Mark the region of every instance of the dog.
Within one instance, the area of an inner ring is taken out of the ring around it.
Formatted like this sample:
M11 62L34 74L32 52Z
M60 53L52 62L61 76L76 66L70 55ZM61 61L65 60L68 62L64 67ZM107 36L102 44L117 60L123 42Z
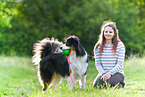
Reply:
M38 75L41 86L43 86L42 92L46 92L48 88L50 88L54 89L57 85L61 83L63 77L64 78L68 81L67 82L69 87L75 88L75 84L78 79L80 86L80 88L85 89L85 85L87 72L88 64L88 56L86 51L80 42L78 37L74 36L69 36L69 37L65 39L65 44L64 44L56 39L52 38L53 39L45 38L37 43L34 44L34 51L33 49L34 55L32 59L34 63L34 65L37 65L38 67ZM62 51L66 49L69 49L70 51L71 52L67 55L62 54ZM69 69L70 67L70 71ZM69 64L70 63L72 64Z

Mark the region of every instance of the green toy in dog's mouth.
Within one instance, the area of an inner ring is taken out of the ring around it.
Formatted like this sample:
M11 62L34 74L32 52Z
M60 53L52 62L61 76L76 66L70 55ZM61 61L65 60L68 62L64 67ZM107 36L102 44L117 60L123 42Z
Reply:
M66 50L62 50L62 54L67 55L70 53L70 49L64 49Z

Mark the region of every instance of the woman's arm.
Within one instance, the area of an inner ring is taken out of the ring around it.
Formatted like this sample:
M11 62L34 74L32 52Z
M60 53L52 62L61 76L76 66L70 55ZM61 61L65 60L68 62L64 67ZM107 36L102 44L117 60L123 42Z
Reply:
M99 46L98 46L95 52L95 62L96 68L101 75L105 73L105 72L101 64L101 58L99 54L100 48Z

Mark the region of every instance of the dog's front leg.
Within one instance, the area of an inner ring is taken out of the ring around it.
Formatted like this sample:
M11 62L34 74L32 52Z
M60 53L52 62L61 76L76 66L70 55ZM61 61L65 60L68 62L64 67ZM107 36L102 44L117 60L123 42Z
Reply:
M86 77L86 75L83 75L81 79L79 80L80 88L85 89Z
M76 89L75 84L75 80L73 76L72 75L72 79L70 76L67 78L68 88Z

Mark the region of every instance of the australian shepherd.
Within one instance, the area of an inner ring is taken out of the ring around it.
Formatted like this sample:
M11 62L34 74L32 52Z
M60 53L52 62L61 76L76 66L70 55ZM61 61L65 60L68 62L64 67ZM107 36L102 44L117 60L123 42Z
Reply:
M69 37L65 39L65 44L64 44L56 39L52 38L53 39L46 38L34 44L34 53L33 60L34 64L38 66L38 74L39 80L41 84L43 87L42 91L45 92L46 92L49 87L53 88L54 89L62 80L62 78L65 78L67 80L69 88L70 87L75 87L75 83L78 79L79 81L80 87L83 89L85 89L86 76L88 64L88 57L87 53L84 48L80 42L78 37L74 36L69 36ZM69 49L70 51L71 52L67 55L62 54L62 50L66 50L64 49Z

